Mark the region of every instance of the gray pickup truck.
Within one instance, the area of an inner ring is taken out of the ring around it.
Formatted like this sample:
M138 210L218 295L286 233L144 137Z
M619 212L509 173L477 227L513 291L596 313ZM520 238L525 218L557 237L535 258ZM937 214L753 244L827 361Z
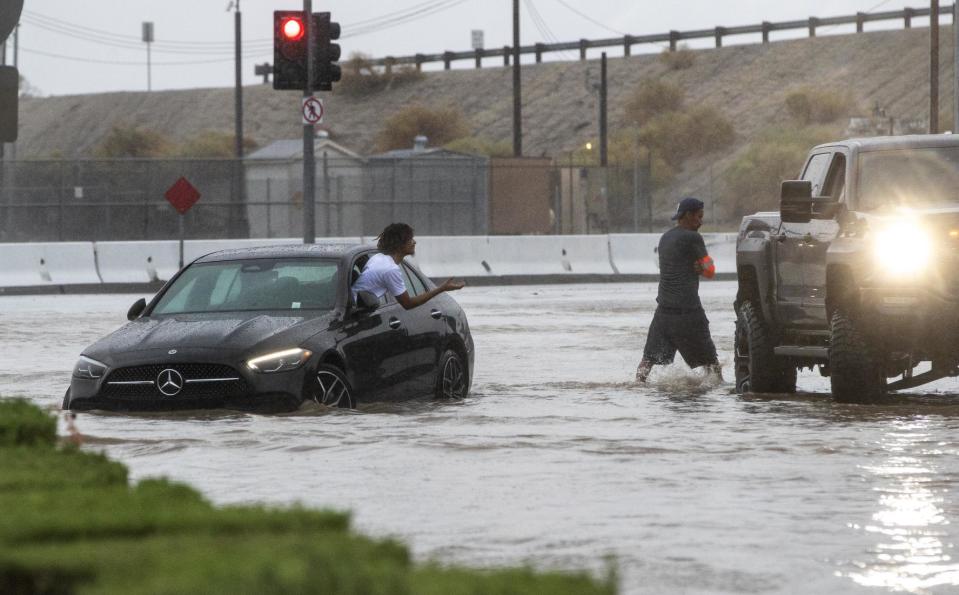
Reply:
M737 392L795 392L797 369L818 367L821 375L830 377L833 397L842 402L863 402L877 399L888 391L915 387L959 372L959 135L920 135L846 140L812 148L798 180L782 182L779 212L760 212L743 218L737 240L738 293L736 298L735 371Z

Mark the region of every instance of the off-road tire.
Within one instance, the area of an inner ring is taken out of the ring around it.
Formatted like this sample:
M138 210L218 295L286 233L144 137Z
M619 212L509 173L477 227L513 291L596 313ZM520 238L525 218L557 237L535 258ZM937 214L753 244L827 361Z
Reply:
M869 342L860 329L854 317L838 308L831 317L831 334L829 352L829 365L833 398L838 402L859 403L874 401L882 397L887 387L881 364L874 346Z
M466 398L469 388L469 380L466 366L462 358L456 351L448 349L440 357L434 393L435 398L451 400Z
M735 376L737 393L757 392L766 393L793 393L796 389L796 368L774 354L773 349L774 345L767 327L758 309L751 302L747 301L740 305L737 317L735 339Z

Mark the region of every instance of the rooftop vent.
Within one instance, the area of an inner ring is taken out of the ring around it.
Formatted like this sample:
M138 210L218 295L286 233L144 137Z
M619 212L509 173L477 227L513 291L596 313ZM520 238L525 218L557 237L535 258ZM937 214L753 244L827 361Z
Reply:
M426 149L428 140L426 136L422 135L419 135L414 138L414 142L413 151L423 151Z

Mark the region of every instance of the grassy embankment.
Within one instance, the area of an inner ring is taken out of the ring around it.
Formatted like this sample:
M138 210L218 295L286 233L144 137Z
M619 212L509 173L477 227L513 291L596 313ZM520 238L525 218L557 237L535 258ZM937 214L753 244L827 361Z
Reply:
M610 594L616 591L613 576L602 583L585 574L567 574L519 568L488 571L413 563L408 548L396 541L371 539L351 532L349 514L296 507L279 509L256 506L215 507L190 487L161 479L129 485L126 467L101 455L84 452L72 446L57 446L56 419L25 401L0 401L0 594L266 593L379 594L453 595L460 594Z

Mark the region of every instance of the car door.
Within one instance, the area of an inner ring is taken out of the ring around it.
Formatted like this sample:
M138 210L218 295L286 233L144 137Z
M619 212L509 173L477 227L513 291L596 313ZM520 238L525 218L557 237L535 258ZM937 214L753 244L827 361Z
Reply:
M430 393L434 387L438 362L441 352L445 330L444 314L437 299L433 299L426 303L404 312L404 322L409 339L410 349L408 362L411 380L409 387L410 392L408 396L416 396ZM404 262L400 265L403 270L407 290L411 297L428 292L426 283L408 263Z
M803 250L803 304L806 316L814 326L824 328L828 326L825 302L826 294L826 252L839 234L838 207L845 199L848 157L845 148L837 148L831 157L831 162L819 194L813 194L817 199L813 206L813 216Z
M348 308L337 339L339 348L345 356L349 374L356 392L363 398L373 400L389 400L401 397L406 391L405 386L408 365L406 354L410 349L409 341L402 314L403 308L391 297L386 295L381 298L379 307L372 312L359 312L352 303ZM348 291L359 274L369 254L357 256L352 264Z
M806 324L803 302L805 290L803 278L804 250L810 235L810 223L781 222L776 238L777 290L777 308L781 318L790 325L801 326ZM800 179L812 182L813 197L819 194L831 155L828 150L810 155Z

